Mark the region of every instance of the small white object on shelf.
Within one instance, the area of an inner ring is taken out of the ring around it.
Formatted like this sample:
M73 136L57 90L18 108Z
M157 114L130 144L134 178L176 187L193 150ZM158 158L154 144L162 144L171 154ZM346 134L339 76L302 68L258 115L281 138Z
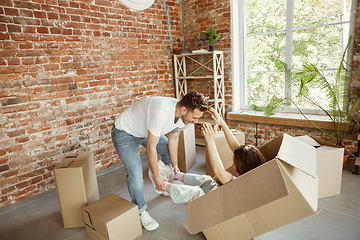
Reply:
M193 50L192 53L204 53L209 52L205 49L202 49L198 50Z

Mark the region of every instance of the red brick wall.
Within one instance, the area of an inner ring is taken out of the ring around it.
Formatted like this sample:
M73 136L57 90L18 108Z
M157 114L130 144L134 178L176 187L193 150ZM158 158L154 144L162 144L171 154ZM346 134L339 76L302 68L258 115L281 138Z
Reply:
M93 152L97 171L120 162L112 144L109 132L115 116L134 102L147 96L157 95L174 97L171 53L182 47L181 34L181 9L177 0L158 0L148 9L139 12L130 10L115 0L0 0L0 180L0 208L54 188L53 168L63 157L82 149Z

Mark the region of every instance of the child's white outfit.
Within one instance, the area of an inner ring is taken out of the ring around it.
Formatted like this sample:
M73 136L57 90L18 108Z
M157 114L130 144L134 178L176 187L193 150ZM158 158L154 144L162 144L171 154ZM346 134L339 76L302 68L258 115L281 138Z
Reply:
M170 196L172 200L176 203L186 203L207 193L219 187L219 184L211 177L207 175L202 175L190 173L185 173L183 181L184 184L173 182L170 186ZM158 162L159 172L162 176L170 180L175 180L171 175L173 169L170 165L165 165L160 159ZM153 175L151 169L149 169L149 176L154 185L155 189L157 189L153 180ZM156 190L159 193L166 195L167 192L164 192Z
M207 193L219 187L219 185L214 179L207 175L201 175L189 173L185 173L184 180L184 184L179 184L175 183L171 184L170 189L170 196L172 200L176 203L186 203Z

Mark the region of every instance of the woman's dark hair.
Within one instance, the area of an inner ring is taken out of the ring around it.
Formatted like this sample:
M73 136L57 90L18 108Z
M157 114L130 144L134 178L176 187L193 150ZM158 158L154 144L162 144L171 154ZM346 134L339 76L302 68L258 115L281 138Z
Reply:
M197 108L201 111L203 112L207 111L208 107L208 105L207 101L203 95L203 94L200 93L195 91L191 91L193 92L188 92L179 102L181 107L184 106L192 111Z
M254 146L252 145L244 145L237 147L234 151L234 161L235 167L238 173L242 174L247 172L257 167L266 162L266 160L262 153Z

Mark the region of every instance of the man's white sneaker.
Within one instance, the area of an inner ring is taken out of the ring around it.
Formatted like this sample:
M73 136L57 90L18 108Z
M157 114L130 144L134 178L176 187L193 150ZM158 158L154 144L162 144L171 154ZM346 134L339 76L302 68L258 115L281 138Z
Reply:
M140 213L140 218L142 225L146 230L151 231L157 229L159 227L159 223L153 219L147 211L144 211L141 215Z

